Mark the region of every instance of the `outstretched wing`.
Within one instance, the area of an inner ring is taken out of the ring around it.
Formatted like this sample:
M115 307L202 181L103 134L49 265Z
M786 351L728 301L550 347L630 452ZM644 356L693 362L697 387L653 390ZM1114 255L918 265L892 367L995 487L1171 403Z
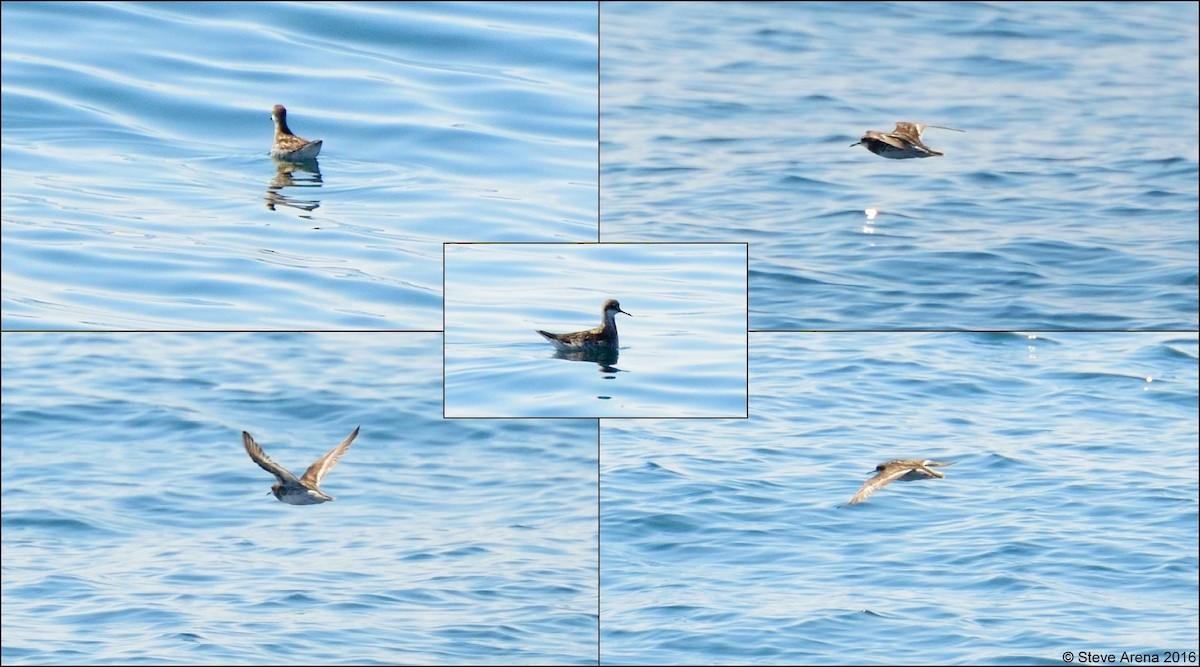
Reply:
M952 128L944 126L930 125L926 124L921 126L922 130L929 127L947 130L963 133L966 131L960 129Z
M910 468L900 467L887 467L865 482L862 486L846 504L856 504L865 500L878 490L898 478L909 472Z
M934 155L942 155L942 153L931 148L924 144L921 138L926 125L918 123L902 122L897 122L895 128L886 142L901 149L909 147L904 145L906 143L928 152Z
M945 474L939 471L933 470L931 468L949 466L954 464L956 462L941 462L929 460L924 460L918 469L922 471L930 477L933 478L944 478Z
M292 473L269 458L262 449L248 433L244 431L242 432L244 446L250 457L260 467L274 475L281 483L294 483L298 481Z
M309 467L301 478L302 483L310 484L314 487L319 485L324 476L338 461L359 433L360 427L356 427L351 434L331 451Z
M923 132L925 125L917 123L898 121L892 134L903 137L907 139L914 139L919 141Z

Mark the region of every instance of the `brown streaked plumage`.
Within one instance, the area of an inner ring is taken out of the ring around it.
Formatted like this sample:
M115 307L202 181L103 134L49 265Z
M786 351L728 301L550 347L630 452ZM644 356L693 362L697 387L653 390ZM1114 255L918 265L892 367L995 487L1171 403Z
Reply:
M621 313L632 316L627 312L622 310L618 301L614 299L607 299L602 306L602 321L600 325L592 329L564 334L555 334L540 330L535 330L555 346L559 352L583 352L607 350L618 350L619 340L614 314Z
M886 133L870 130L865 133L860 140L851 146L863 145L871 152L882 157L893 159L921 158L945 155L925 145L921 140L924 129L928 127L964 132L953 128L900 121L896 123L895 129L890 133Z
M865 482L862 486L846 504L850 505L859 503L865 500L878 490L893 481L909 481L934 478L944 478L945 474L932 468L953 465L954 462L941 462L929 460L913 459L906 460L894 460L878 464L876 468L877 474Z
M272 116L275 128L274 140L271 152L271 157L282 160L297 162L302 162L315 159L321 150L322 140L309 141L292 133L287 123L287 111L283 105L277 104L273 106Z
M306 471L303 476L299 478L269 458L248 432L242 432L244 446L252 460L262 468L275 476L279 481L272 486L271 492L282 502L294 505L304 505L315 504L335 500L319 489L319 485L323 478L338 461L359 433L359 426L350 435L332 450L312 464Z

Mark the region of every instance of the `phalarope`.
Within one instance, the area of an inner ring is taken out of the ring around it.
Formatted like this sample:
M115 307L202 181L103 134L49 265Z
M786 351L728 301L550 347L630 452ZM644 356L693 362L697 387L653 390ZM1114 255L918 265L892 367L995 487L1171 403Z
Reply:
M242 433L245 448L254 462L277 478L278 482L271 487L271 491L278 500L291 505L311 505L334 500L334 498L322 492L318 487L324 476L338 461L359 433L359 426L350 435L332 450L312 464L300 478L270 459L247 431Z
M309 141L292 133L287 124L287 112L284 106L277 104L273 106L272 116L275 128L274 140L271 152L271 157L282 160L297 162L307 161L315 159L321 150L322 140Z
M863 145L871 152L882 157L894 159L921 158L944 155L944 153L930 148L920 140L925 128L930 127L962 132L962 130L940 126L906 122L896 122L896 128L890 133L886 133L870 130L865 133L859 141L849 146Z
M932 468L953 465L954 462L940 462L929 460L911 459L913 460L894 460L878 464L876 468L877 474L865 482L862 486L846 504L856 504L865 500L879 489L896 480L905 481L945 477L944 473Z
M627 312L622 310L618 301L613 299L605 300L602 309L602 321L599 326L587 330L563 334L550 333L542 330L535 330L554 345L559 352L580 352L610 350L617 350L619 343L615 317L618 312L633 316Z

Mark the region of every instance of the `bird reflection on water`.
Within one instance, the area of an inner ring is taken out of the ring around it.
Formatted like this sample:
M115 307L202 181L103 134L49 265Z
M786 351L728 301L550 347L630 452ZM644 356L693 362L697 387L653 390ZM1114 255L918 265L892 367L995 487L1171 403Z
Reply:
M323 183L318 161L314 159L296 162L274 159L276 173L269 183L264 199L269 210L276 210L276 207L285 207L310 212L320 207L320 199L304 199L282 192L287 188L321 188Z
M573 361L592 362L598 364L600 373L614 373L623 372L615 366L619 358L619 350L615 348L588 348L590 349L569 350L557 349L554 355L555 358Z

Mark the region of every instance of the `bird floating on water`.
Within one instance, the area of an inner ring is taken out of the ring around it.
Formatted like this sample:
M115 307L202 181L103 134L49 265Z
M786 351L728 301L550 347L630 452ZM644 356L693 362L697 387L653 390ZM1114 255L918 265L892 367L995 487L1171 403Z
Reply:
M247 431L242 433L244 446L252 460L261 467L275 476L279 481L271 487L271 492L282 502L293 505L309 505L335 500L319 489L319 485L325 475L338 461L359 433L359 426L350 435L332 450L312 464L300 478L270 459Z
M846 504L850 505L862 502L880 489L893 481L909 481L945 477L944 473L933 468L953 465L954 462L941 462L929 460L913 459L906 460L894 460L878 464L876 468L877 473L863 484L862 486Z
M542 330L535 330L554 345L559 352L587 352L614 351L618 349L619 342L617 329L615 321L615 314L620 313L633 316L627 312L622 310L618 301L614 299L608 299L602 305L602 321L599 326L587 330L563 334L550 333Z
M882 157L893 159L922 158L945 155L925 145L921 140L924 129L930 127L960 132L964 131L952 128L900 121L896 123L895 129L890 133L868 130L859 141L849 146L863 145L871 152Z
M277 104L273 107L272 116L275 128L274 139L270 157L286 161L299 162L314 160L320 152L322 145L322 140L309 141L292 133L287 123L287 111L283 105Z

